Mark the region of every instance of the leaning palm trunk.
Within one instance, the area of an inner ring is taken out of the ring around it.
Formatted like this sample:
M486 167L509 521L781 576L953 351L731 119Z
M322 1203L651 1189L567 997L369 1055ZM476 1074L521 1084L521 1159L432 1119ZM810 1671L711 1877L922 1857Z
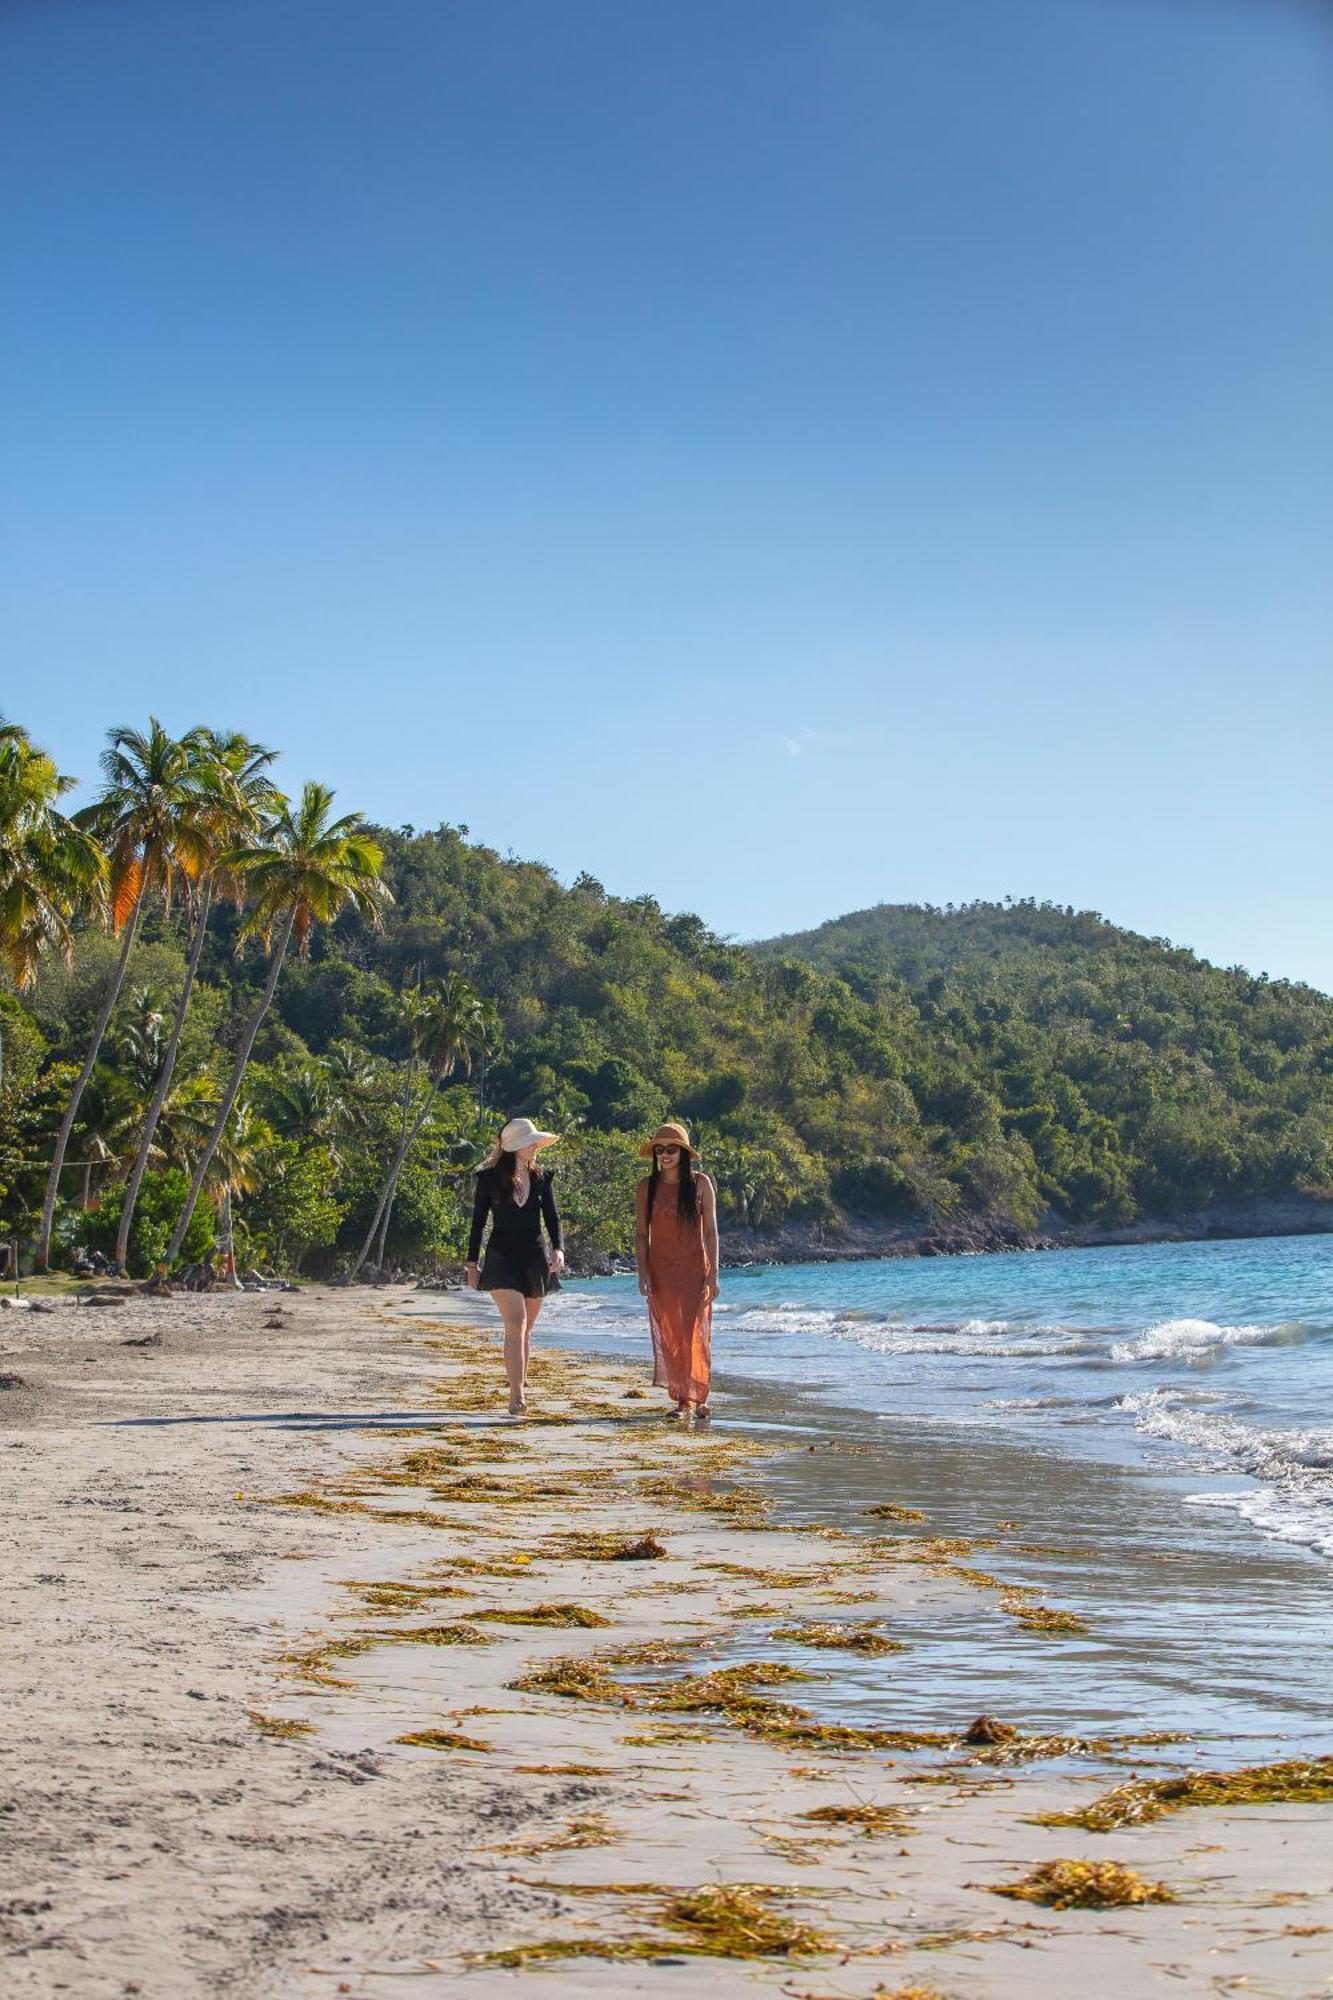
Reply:
M227 1184L223 1189L221 1206L223 1281L235 1289L242 1289L236 1270L231 1186Z
M130 953L138 928L143 898L139 899L125 926L121 951L98 1016L82 1068L71 1093L59 1131L47 1184L35 1256L36 1269L43 1270L49 1262L50 1242L61 1175L70 1138L81 1100L91 1076L114 1008L125 978Z
M174 1021L140 1140L139 1148L127 1186L122 1209L114 1255L114 1269L120 1276L126 1272L129 1236L142 1181L149 1159L157 1127L171 1084L179 1046L205 938L212 886L206 882L202 890L195 931Z
M196 1166L187 1198L165 1254L165 1260L169 1267L178 1256L195 1211L203 1184L239 1094L255 1039L270 1006L295 923L295 911L287 916L272 955L268 974L260 1000L250 1018L237 1053L227 1090Z
M415 1121L403 1130L366 1237L356 1260L348 1275L348 1281L354 1280L365 1263L378 1232L381 1237L379 1261L382 1267L389 1219L399 1179L409 1153L429 1114L433 1100L432 1090Z

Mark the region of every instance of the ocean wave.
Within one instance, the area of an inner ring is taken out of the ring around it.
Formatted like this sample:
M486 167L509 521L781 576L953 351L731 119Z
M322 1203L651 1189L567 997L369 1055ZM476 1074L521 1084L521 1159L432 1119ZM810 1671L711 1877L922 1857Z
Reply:
M1162 1360L1205 1361L1231 1347L1280 1346L1300 1337L1301 1323L1222 1325L1204 1319L1180 1318L1159 1321L1130 1340L1115 1342L1110 1349L1110 1360L1123 1363Z
M1138 1431L1186 1449L1202 1468L1214 1473L1243 1474L1262 1483L1266 1498L1251 1493L1193 1496L1195 1502L1229 1506L1269 1532L1333 1552L1333 1427L1282 1431L1250 1424L1216 1398L1175 1389L1162 1388L1124 1397L1118 1407L1133 1416Z

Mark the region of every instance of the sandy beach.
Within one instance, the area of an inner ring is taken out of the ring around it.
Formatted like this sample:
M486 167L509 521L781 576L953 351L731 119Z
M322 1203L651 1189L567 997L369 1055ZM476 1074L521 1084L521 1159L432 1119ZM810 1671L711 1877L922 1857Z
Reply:
M712 1427L667 1423L641 1369L540 1352L527 1423L505 1422L496 1336L484 1301L387 1289L151 1299L0 1314L0 1452L9 1535L0 1939L5 1993L155 2000L214 1994L319 2000L513 1993L773 1993L843 2000L879 1995L1333 1994L1333 1854L1329 1805L1287 1799L1237 1807L1169 1784L1192 1767L1189 1743L1038 1742L1011 1711L997 1741L967 1742L968 1713L922 1742L893 1713L894 1648L995 1581L967 1543L902 1514L890 1489L857 1534L768 1520L767 1464L808 1444L731 1425L723 1394ZM787 1632L814 1676L834 1672L847 1647L883 1659L883 1712L859 1734L819 1719L819 1682L756 1656L755 1634ZM1174 1900L1066 1909L997 1894L1057 1860L1122 1864ZM1014 1624L1040 1649L1060 1623L1055 1593L1010 1596ZM1038 1823L1071 1812L1093 1825Z

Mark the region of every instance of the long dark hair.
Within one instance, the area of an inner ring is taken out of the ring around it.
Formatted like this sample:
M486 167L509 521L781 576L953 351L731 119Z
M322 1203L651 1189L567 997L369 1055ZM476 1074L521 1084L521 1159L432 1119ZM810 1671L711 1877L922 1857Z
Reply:
M677 1213L680 1220L692 1222L697 1218L697 1190L692 1155L682 1146L679 1158L679 1181L677 1199ZM651 1218L660 1177L658 1154L654 1150L648 1183L647 1204L647 1216Z

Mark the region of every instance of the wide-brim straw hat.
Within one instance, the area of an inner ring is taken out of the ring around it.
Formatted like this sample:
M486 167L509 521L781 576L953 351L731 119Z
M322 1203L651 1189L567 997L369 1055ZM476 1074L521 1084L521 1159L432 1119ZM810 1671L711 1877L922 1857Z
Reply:
M502 1151L517 1152L532 1146L543 1147L558 1141L560 1135L539 1129L529 1117L519 1117L509 1121L501 1131L499 1142Z
M691 1144L687 1128L675 1121L660 1126L649 1141L645 1142L639 1149L639 1158L651 1159L657 1146L675 1144L697 1161L700 1156L698 1150Z

